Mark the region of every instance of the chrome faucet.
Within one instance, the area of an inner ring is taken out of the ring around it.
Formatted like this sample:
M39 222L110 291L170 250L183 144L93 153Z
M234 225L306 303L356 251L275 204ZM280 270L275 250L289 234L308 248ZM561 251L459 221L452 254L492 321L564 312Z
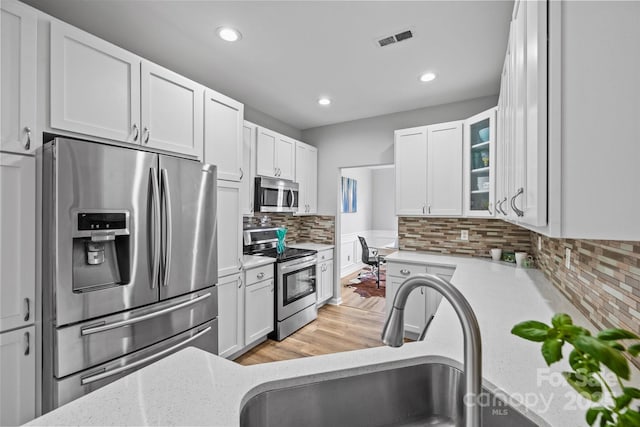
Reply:
M450 283L434 275L420 274L409 278L401 284L395 296L391 312L385 324L382 334L382 339L385 344L392 347L399 347L403 345L404 322L404 310L409 294L418 287L426 287L438 291L453 307L462 325L464 340L464 371L465 393L464 397L465 417L465 427L481 427L481 409L478 403L481 390L482 369L481 362L481 338L477 319L469 303L459 290Z

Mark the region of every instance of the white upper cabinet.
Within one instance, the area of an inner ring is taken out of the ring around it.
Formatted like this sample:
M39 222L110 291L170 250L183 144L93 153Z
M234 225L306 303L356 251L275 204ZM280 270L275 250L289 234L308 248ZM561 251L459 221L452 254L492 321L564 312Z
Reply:
M142 61L141 70L141 114L142 131L141 135L143 145L158 149L202 158L203 148L203 86L180 75L157 65L147 61Z
M242 215L249 215L253 214L254 208L254 195L256 159L256 147L257 125L244 120L243 129L243 133L242 146L243 150L242 159L242 169L240 195L240 209Z
M494 108L467 119L464 123L464 197L464 212L466 216L481 217L493 217L496 211L494 199L496 180L495 168L496 162L496 142L495 108Z
M243 167L243 128L244 108L243 104L212 90L206 89L205 96L204 162L217 165L217 179L235 181L244 180L244 174L249 175L250 169Z
M240 183L228 181L217 181L217 203L218 239L218 276L221 277L239 272L242 267L241 259L242 255L242 216L240 212Z
M295 166L295 141L285 136L259 126L257 139L256 174L262 176L285 179L290 180L294 180Z
M0 382L0 426L12 426L21 425L33 419L36 414L36 356L35 326L32 326L8 332L0 333L0 378L3 378Z
M26 154L34 153L41 143L41 139L36 131L36 62L37 48L36 44L37 18L36 12L32 9L12 0L6 0L1 2L1 45L0 49L1 63L0 77L1 81L1 103L0 150Z
M0 310L0 332L28 325L34 323L35 307L35 268L36 246L35 237L36 181L36 157L0 153Z
M317 211L317 148L301 142L296 141L295 153L296 153L295 161L296 173L295 180L299 185L299 205L298 214L315 214Z
M428 126L427 145L427 181L428 185L427 194L427 215L442 216L462 216L462 122L451 122L436 125Z
M140 122L140 57L76 28L53 21L51 25L51 103L50 107L51 127L57 129L124 142L139 143L141 135Z
M427 198L427 126L395 131L395 174L396 196L396 214L400 216L409 215L422 215L426 214Z

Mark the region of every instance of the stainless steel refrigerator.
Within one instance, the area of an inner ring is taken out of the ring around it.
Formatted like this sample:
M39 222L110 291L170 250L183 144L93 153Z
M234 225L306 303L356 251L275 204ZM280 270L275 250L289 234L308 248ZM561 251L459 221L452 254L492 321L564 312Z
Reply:
M184 347L193 345L217 354L217 269L216 166L179 158L85 141L57 138L45 145L42 153L43 241L43 411L48 411L90 392Z

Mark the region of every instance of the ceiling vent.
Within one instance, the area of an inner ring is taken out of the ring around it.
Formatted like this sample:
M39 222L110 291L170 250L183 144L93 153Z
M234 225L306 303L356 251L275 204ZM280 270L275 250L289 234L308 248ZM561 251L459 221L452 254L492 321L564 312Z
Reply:
M398 33L394 35L387 36L377 39L376 42L379 47L383 47L391 45L413 38L414 34L412 29L408 29Z

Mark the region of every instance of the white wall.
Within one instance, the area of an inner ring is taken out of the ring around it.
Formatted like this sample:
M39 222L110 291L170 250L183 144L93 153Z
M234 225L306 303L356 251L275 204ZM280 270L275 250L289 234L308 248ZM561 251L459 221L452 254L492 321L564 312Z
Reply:
M267 114L253 108L245 104L244 109L244 119L258 125L295 139L301 140L301 131Z
M497 105L497 96L489 96L460 102L380 116L304 130L302 132L302 141L318 147L318 213L324 215L335 215L337 202L336 193L340 167L347 167L386 164L394 163L393 146L393 131L399 129L464 119Z
M371 230L392 230L397 231L397 218L395 214L395 167L385 168L372 169L372 184L373 188L372 205L372 221Z
M342 176L357 180L357 211L352 213L341 213L341 234L355 233L371 229L372 225L373 209L373 202L372 193L373 187L372 170L365 168L356 168L354 169L343 169Z

